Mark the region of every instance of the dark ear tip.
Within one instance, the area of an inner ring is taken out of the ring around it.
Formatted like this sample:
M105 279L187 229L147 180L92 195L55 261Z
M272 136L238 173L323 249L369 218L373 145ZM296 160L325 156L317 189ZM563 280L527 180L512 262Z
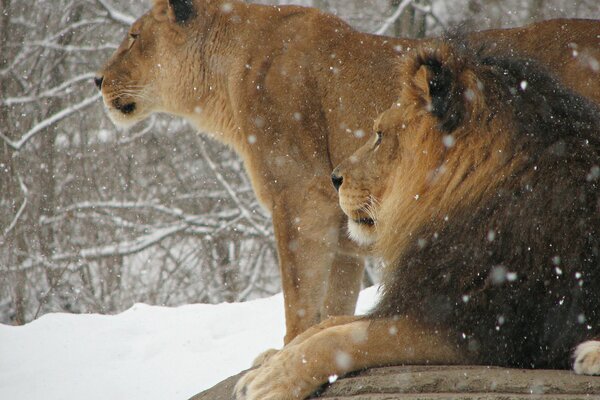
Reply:
M446 113L451 95L453 83L453 76L449 69L443 66L443 64L436 59L435 61L428 65L431 72L431 76L429 82L430 95L432 99L432 110L433 114L439 117L443 117Z
M174 16L177 23L184 23L195 17L196 11L192 0L169 0L169 5L173 11Z
M421 65L427 67L430 73L428 82L431 105L431 113L439 119L439 126L443 131L450 132L454 130L461 122L463 117L463 106L461 100L460 89L456 81L453 52L449 44L444 44L439 48L421 53L419 61Z

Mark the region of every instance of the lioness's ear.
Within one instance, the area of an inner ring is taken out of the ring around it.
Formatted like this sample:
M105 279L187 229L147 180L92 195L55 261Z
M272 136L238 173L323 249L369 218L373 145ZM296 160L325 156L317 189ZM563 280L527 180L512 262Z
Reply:
M168 14L171 21L179 24L183 24L191 19L196 16L196 10L193 3L193 0L168 0Z
M419 90L429 112L439 119L441 129L448 132L453 130L461 123L464 113L464 106L461 86L460 86L454 58L447 50L422 50L417 56L415 61L416 72L413 78L413 83Z

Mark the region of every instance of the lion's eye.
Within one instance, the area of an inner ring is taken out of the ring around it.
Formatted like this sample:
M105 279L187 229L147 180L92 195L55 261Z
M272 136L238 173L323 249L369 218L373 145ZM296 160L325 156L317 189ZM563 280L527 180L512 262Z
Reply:
M127 35L129 35L128 44L128 48L131 48L135 41L139 36L139 33L135 33L131 32Z
M375 146L377 146L381 143L383 136L383 132L381 131L377 131L376 133L376 137Z

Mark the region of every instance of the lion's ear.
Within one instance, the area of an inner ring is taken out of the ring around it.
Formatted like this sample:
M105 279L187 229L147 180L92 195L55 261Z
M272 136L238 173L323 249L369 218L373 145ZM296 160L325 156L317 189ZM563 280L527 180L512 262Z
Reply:
M192 0L168 0L168 16L171 21L179 24L183 24L195 17L197 13Z
M462 92L455 72L456 70L453 57L442 51L423 51L417 57L416 72L413 78L413 83L420 93L428 112L437 118L441 129L448 132L452 131L461 123L464 113L464 106Z

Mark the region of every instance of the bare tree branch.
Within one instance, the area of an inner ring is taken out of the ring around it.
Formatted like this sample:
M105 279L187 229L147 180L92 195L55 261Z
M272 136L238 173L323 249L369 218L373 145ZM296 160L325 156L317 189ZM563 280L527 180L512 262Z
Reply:
M251 212L244 206L233 189L219 171L214 163L207 153L204 143L201 143L200 146L201 155L207 163L210 168L221 185L222 185L248 222L258 231L265 236L270 236L270 231L264 227L257 224L253 217Z
M106 10L109 18L124 25L129 26L135 22L135 18L120 12L113 7L105 0L96 0L96 2Z
M430 4L425 6L417 3L413 0L412 2L412 6L417 10L425 15L430 17L434 20L436 24L444 28L446 27L446 24L433 12L433 8Z
M65 94L65 92L72 88L73 85L82 81L91 81L95 77L95 73L85 73L63 82L59 85L53 88L48 89L36 95L20 97L8 97L4 99L0 99L0 105L4 105L8 106L18 104L23 104L38 101L43 98L47 98L57 96L61 96Z
M177 224L161 229L159 229L149 234L141 236L130 241L125 241L104 246L83 249L75 253L67 254L58 254L52 257L53 262L75 261L78 262L82 260L90 260L109 257L129 255L140 252L160 242L168 237L186 230L188 226L185 224ZM205 231L210 233L210 228Z
M10 232L16 225L27 205L28 201L28 190L21 178L18 178L21 190L23 194L23 201L16 214L12 221L4 231L2 237L0 237L0 244L4 242L4 240Z
M103 50L115 50L118 46L114 44L93 45L89 46L67 45L63 45L59 44L49 41L34 41L21 45L17 46L22 47L29 48L38 47L61 51L74 53L79 52L97 52Z
M394 13L388 18L386 20L381 27L374 32L374 34L379 35L383 35L394 23L402 14L407 7L412 4L413 0L403 0L399 5Z
M97 94L86 99L81 102L66 108L48 118L45 119L37 124L26 133L17 141L10 140L7 136L0 132L0 138L4 140L8 146L12 147L14 150L18 151L30 140L38 133L44 129L80 110L85 108L92 104L101 98L101 94Z

